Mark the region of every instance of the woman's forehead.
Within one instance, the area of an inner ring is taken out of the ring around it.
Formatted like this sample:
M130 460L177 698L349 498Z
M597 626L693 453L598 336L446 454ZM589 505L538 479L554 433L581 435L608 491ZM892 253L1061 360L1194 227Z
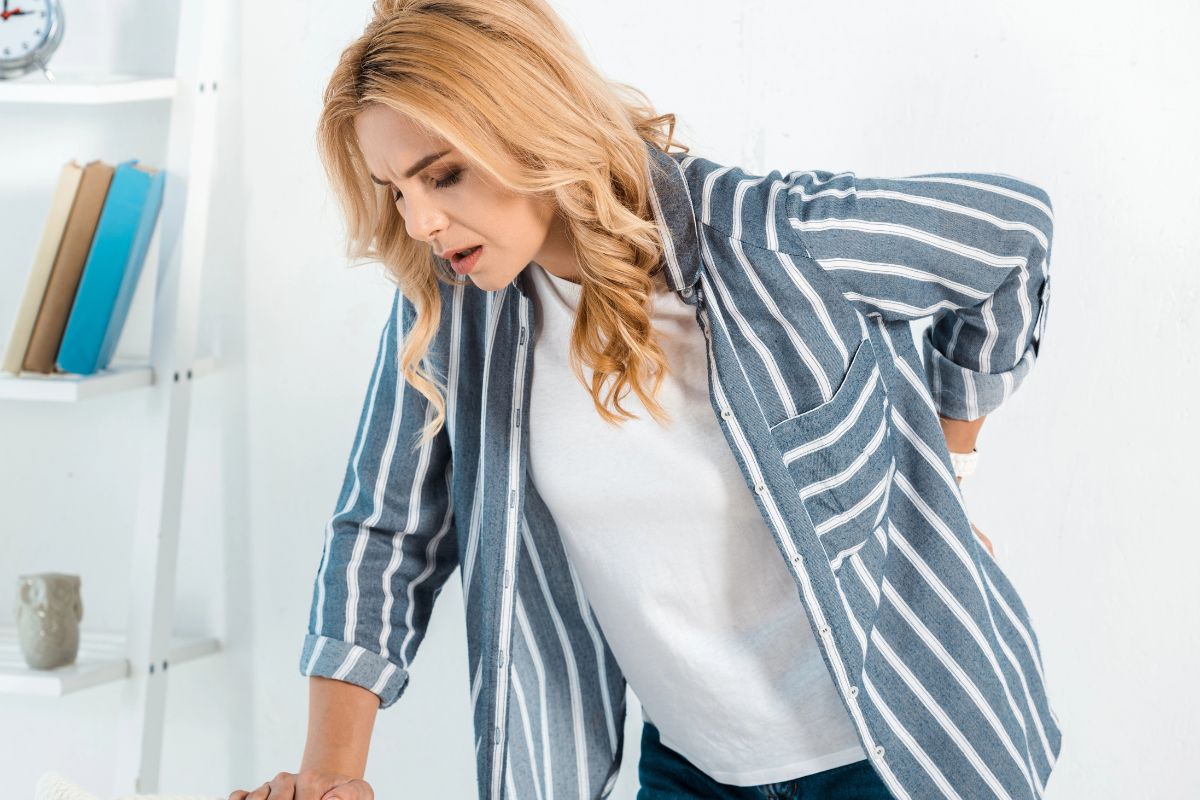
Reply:
M365 133L372 136L378 136L404 144L410 143L417 147L438 147L443 149L450 146L449 141L434 129L418 121L398 110L379 103L374 103L369 105L356 116L355 125L360 137Z

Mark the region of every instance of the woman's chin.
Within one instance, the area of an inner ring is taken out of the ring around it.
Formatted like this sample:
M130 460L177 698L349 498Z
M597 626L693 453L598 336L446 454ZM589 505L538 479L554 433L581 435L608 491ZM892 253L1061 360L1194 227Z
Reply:
M467 276L474 285L479 289L483 291L495 291L502 288L511 281L499 283L491 276L485 273L481 274L474 272Z
M497 291L510 284L514 284L517 278L516 274L506 276L491 269L477 269L466 275L478 289L485 291Z

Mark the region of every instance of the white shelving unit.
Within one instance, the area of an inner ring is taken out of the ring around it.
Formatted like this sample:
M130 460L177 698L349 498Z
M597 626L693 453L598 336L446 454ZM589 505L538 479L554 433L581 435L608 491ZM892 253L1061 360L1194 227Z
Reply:
M127 637L123 631L82 630L78 657L73 664L49 670L31 670L26 666L19 647L16 627L0 627L0 679L9 693L43 696L60 696L77 691L126 679L131 675L131 662L126 655ZM169 662L177 664L219 651L217 638L204 636L183 637L173 636L169 648Z
M0 102L19 103L96 105L154 100L170 100L178 93L178 80L173 77L144 77L114 74L56 74L56 82L49 82L41 75L36 73L18 80L0 81Z
M151 386L156 382L153 367L143 363L120 363L115 360L110 368L89 376L70 374L39 375L31 374L15 378L0 374L0 400L17 400L59 402L73 402L132 389ZM199 377L216 369L216 359L210 356L198 358L193 362L192 377ZM0 692L4 688L0 682Z
M128 620L124 631L100 631L81 624L81 644L76 663L56 670L30 670L23 662L14 628L0 628L0 694L56 696L117 682L122 688L120 735L114 777L114 793L152 793L158 790L168 668L221 650L216 636L173 634L176 569L192 380L218 367L213 358L196 358L197 320L214 159L219 64L226 0L180 0L174 76L58 75L52 84L39 74L0 83L0 100L6 120L15 119L26 104L90 105L165 102L169 118L164 194L156 236L159 246L149 248L147 268L158 262L149 363L117 363L94 375L38 375L0 376L0 407L5 414L19 411L11 406L34 402L80 402L99 396L123 394L132 402L145 402L141 468L133 543Z

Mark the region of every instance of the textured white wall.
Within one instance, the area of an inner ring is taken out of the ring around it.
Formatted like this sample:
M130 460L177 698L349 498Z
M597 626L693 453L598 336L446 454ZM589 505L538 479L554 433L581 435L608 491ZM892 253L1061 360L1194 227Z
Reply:
M1193 5L1162 0L1137 5L1025 2L966 6L944 2L831 4L766 2L594 3L559 0L557 7L608 76L642 87L661 110L675 112L693 152L752 170L832 169L879 176L958 170L1012 173L1046 187L1055 205L1054 290L1043 352L1031 378L982 428L980 468L964 489L974 520L995 542L1037 625L1051 696L1064 727L1064 750L1046 796L1061 799L1200 796L1200 782L1186 757L1200 745L1200 702L1187 677L1200 668L1200 590L1188 571L1200 554L1184 491L1195 482L1185 458L1199 443L1188 400L1197 389L1197 200L1200 68L1187 37L1200 21ZM297 665L323 529L336 497L389 296L377 266L346 269L340 221L314 151L313 127L326 77L337 55L368 18L368 5L264 1L241 4L231 23L216 212L212 224L208 325L220 339L228 373L197 383L194 413L202 440L193 444L181 566L181 615L229 637L228 656L172 672L163 786L218 794L297 769L305 735L307 688ZM133 506L121 478L135 469L120 443L137 435L138 402L113 398L64 409L0 405L0 495L7 512L0 526L0 592L21 572L59 568L83 573L90 621L124 621L122 585ZM472 797L474 776L461 594L443 592L403 701L379 716L367 776L380 797ZM3 730L31 729L18 748L0 751L0 769L13 787L31 787L40 770L78 764L81 780L107 781L107 720L118 694L107 689L53 702L0 698ZM5 159L0 209L26 222L11 241L31 254L56 167L66 152L118 155L98 122L80 132L28 137L0 125L5 147L34 138L40 171L12 174ZM133 58L92 2L77 2L76 16L95 15L94 41L69 40L60 56L88 64ZM624 766L614 798L635 796L640 713L631 695ZM26 266L1 261L0 329L10 324ZM151 2L124 0L120 24L160 26L167 21ZM156 124L150 111L131 109L127 129ZM24 116L47 131L59 115Z

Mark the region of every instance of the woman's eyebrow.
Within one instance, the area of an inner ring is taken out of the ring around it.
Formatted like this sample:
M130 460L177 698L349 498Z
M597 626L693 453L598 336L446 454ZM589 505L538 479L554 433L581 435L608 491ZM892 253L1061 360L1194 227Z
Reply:
M451 151L447 149L437 153L429 154L423 157L418 161L404 173L404 178L410 178L432 163L436 161ZM372 174L370 174L371 180L377 184L385 186L390 185L389 182L382 181Z

